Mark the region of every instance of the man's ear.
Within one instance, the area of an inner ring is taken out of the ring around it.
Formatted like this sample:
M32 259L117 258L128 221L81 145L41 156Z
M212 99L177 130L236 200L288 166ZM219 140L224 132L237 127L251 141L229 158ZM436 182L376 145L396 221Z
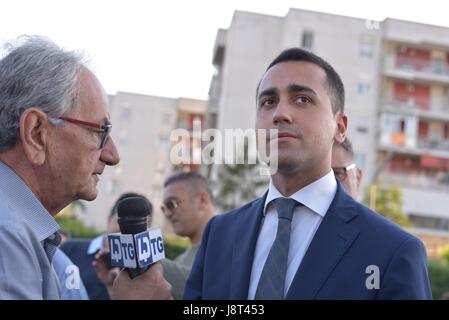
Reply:
M20 121L20 138L26 156L29 162L35 165L41 165L45 162L48 133L48 126L49 122L46 113L35 107L30 107L22 115Z
M357 185L357 189L359 189L359 187L360 187L363 174L362 170L360 168L356 168L356 177Z
M206 192L201 192L200 195L200 199L201 205L202 207L206 207L207 204L210 200L209 194Z
M346 115L339 112L335 115L337 123L337 127L334 136L334 142L338 144L340 144L344 141L346 137L347 127L348 120Z

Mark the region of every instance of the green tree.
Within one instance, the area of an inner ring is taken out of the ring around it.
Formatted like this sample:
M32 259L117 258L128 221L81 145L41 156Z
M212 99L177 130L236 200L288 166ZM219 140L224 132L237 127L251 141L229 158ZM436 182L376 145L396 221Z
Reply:
M168 235L164 235L164 239L165 255L167 259L173 260L179 255L184 252L187 248L191 246L191 243L189 239L185 237L181 237L176 235L171 234Z
M441 258L442 263L447 266L449 267L449 245L447 245L445 246L440 248L438 253Z
M448 299L449 295L449 267L447 263L440 259L438 260L429 260L428 270L429 276L432 292L433 299Z
M244 148L244 152L242 160L243 164L232 164L234 165L224 164L220 165L217 172L217 179L214 183L214 185L218 191L215 200L216 205L224 212L237 208L244 204L253 200L260 196L260 189L267 185L269 177L260 174L261 165L257 164L249 164L248 145L246 142Z
M410 225L408 217L402 210L402 191L398 185L385 186L377 185L366 187L365 192L364 203L372 207L370 208L377 212L396 223L402 226L406 227Z
M80 220L75 212L84 212L85 208L84 204L80 201L75 201L58 213L55 218L62 230L69 232L72 237L89 238L93 238L99 235L101 232L92 227L86 226L83 221Z

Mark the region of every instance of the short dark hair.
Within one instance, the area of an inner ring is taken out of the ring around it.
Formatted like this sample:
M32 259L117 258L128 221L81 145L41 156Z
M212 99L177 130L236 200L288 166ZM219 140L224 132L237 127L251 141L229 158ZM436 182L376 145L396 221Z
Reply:
M133 197L139 197L144 199L148 202L150 210L150 215L152 214L152 210L153 208L151 203L147 197L143 195L133 192L129 192L122 194L115 202L110 212L109 218L110 217L116 216L119 203L119 202L125 199Z
M352 144L349 139L349 138L346 137L344 141L340 144L338 144L334 143L334 147L338 147L342 148L345 152L350 158L352 161L354 158L354 153Z
M195 184L195 187L198 188L202 189L209 194L211 201L213 197L211 190L207 181L205 177L203 177L200 173L196 172L177 172L166 179L164 183L164 188L165 188L171 184L178 182L187 182Z
M311 52L300 48L291 48L283 51L271 62L265 72L277 64L284 62L297 61L303 61L312 63L322 68L326 75L327 90L331 101L332 109L334 114L338 112L344 113L345 91L343 83L340 77L333 67L328 62ZM260 80L256 92L258 93L261 81Z

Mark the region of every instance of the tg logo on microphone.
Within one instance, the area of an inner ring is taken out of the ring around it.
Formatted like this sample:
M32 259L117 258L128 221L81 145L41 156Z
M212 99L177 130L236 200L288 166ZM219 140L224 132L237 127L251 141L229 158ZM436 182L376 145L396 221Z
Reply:
M162 233L159 227L136 234L127 234L115 233L108 236L111 255L111 265L116 267L127 268L131 268L144 267L156 262L165 258L165 254Z

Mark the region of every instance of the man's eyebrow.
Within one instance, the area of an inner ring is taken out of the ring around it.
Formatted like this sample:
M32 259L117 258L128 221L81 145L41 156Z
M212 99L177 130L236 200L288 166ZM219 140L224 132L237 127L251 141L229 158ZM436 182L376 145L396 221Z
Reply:
M311 88L307 86L300 85L294 84L292 84L288 86L288 91L291 92L308 92L314 94L312 95L317 95L315 91Z
M259 99L264 96L269 96L276 95L278 92L279 91L275 88L270 88L266 89L262 91L258 94L258 99Z

